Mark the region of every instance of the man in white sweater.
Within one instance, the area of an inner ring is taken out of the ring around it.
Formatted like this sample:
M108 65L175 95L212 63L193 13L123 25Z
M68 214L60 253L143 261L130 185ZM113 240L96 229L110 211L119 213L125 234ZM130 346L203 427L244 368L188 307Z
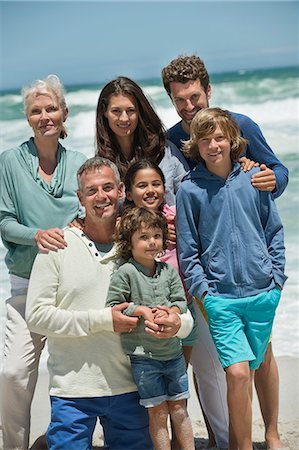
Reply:
M123 188L116 166L107 159L96 157L85 162L78 171L79 190L78 196L86 211L83 232L77 228L69 228L65 230L66 249L37 255L30 279L26 310L26 317L30 330L46 336L48 340L51 408L51 421L47 433L48 448L64 450L92 449L92 435L98 416L103 427L105 443L109 449L152 450L148 427L148 419L146 409L140 406L137 390L132 377L129 363L122 349L119 333L133 331L139 318L127 317L121 313L129 304L118 305L111 308L104 308L111 274L115 268L113 236L119 202L123 195ZM162 338L174 335L179 331L179 337L187 336L192 327L192 318L172 314L162 327L148 323L148 332Z

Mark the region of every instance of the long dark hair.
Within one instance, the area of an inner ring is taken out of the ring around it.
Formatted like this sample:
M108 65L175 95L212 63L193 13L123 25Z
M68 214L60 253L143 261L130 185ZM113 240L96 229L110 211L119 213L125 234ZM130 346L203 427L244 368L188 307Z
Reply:
M132 80L126 77L121 76L107 83L102 90L99 96L96 113L96 139L97 155L107 158L114 162L117 166L123 179L128 167L134 162L142 158L146 158L159 164L163 157L165 152L165 131L164 126L140 87ZM133 150L133 158L129 161L123 161L120 146L114 134L109 127L108 121L105 115L111 96L122 94L131 96L136 106L138 117L138 122L137 127L134 133Z

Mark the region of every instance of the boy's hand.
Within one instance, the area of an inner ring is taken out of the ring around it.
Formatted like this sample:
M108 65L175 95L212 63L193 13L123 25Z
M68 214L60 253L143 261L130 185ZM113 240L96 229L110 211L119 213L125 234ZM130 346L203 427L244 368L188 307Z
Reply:
M276 185L276 179L275 174L273 170L268 168L265 164L261 164L260 168L261 170L253 175L251 181L253 186L262 191L272 191L275 189Z
M159 309L160 308L153 308L152 313L153 311L154 317L153 323L154 322L156 323L155 319L165 318L169 315L167 311Z

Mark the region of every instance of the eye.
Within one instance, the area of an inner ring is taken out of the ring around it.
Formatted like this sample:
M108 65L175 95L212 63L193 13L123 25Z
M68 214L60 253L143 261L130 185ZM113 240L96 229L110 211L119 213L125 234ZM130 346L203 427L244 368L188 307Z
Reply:
M30 115L35 115L40 114L41 111L40 110L36 108L37 109L34 109L30 111Z
M108 184L104 186L103 189L105 192L109 192L109 191L113 190L114 186L115 185Z
M58 107L57 107L53 105L51 106L50 106L45 110L48 112L54 112L58 111Z
M155 239L162 239L162 234L160 233L156 233L158 234L155 234L154 238L155 236Z
M137 188L143 189L146 188L147 184L145 183L139 183L137 186Z

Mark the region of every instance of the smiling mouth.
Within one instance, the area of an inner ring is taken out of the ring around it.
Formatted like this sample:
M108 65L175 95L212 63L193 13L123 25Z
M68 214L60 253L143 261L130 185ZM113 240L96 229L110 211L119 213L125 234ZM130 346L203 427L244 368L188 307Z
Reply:
M111 203L105 203L107 204L95 205L96 210L97 209L103 209L111 205Z

